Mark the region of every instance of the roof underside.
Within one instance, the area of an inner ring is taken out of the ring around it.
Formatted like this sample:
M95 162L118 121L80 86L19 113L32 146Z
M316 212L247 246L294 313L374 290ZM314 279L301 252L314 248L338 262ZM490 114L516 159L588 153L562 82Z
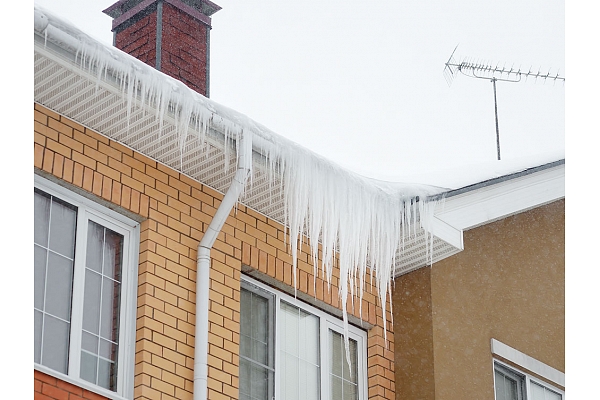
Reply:
M200 133L190 126L191 133L188 137L183 152L180 151L177 123L172 115L166 114L161 125L155 108L135 99L128 108L123 92L110 76L99 79L85 70L66 53L37 37L34 57L35 83L34 98L36 102L89 128L125 145L206 185L221 193L226 192L235 173L236 155L233 140L226 141L226 128L219 130L218 124L213 124L202 145L199 139ZM260 149L255 148L253 155L253 175L241 203L270 218L284 224L284 188L280 174L271 175L273 170L268 167ZM397 253L394 275L400 275L457 253L458 249L438 238L433 238L433 259L428 254L428 242L425 238L427 232L416 226L416 233L405 237L403 251Z

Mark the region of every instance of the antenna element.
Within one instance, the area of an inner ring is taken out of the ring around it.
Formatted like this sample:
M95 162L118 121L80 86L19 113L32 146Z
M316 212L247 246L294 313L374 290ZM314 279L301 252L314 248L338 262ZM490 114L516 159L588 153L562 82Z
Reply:
M443 73L449 87L459 72L464 75L472 78L489 79L493 84L495 111L497 154L498 161L500 158L500 143L498 121L498 116L496 90L496 81L511 82L520 82L524 76L525 80L529 78L535 78L536 82L538 78L546 80L552 80L555 82L559 80L565 81L565 78L560 76L558 70L556 74L551 75L549 70L545 74L541 72L541 66L536 73L532 71L532 67L526 72L520 68L515 69L513 64L510 68L506 68L506 65L499 67L499 63L495 65L485 63L464 58L462 62L457 62L454 57L458 44L445 64Z

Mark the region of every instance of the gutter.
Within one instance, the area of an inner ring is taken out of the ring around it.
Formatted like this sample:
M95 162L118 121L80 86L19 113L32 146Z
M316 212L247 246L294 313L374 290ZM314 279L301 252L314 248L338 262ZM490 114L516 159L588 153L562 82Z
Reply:
M248 130L241 134L238 151L238 167L233 180L213 218L202 238L198 246L197 253L196 311L194 367L194 387L193 400L207 400L208 350L208 345L210 270L210 251L229 214L233 208L244 188L252 169L252 133Z

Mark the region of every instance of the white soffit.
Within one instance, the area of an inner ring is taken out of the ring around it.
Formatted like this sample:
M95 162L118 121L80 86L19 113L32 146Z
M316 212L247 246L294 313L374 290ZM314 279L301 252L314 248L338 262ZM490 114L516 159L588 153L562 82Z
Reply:
M158 120L154 116L154 111L147 104L143 107L135 100L129 116L122 91L106 80L97 78L84 70L70 58L69 53L36 37L34 60L34 101L52 110L177 170L222 193L226 192L235 171L235 148L226 151L222 140L223 132L212 131L206 138L207 149L200 151L195 139L191 138L183 154L179 152L176 131L176 122L166 115L161 133ZM243 204L276 221L284 223L283 187L278 174L270 179L268 169L259 153L253 152L254 163L252 182L246 191ZM402 251L396 254L395 276L409 272L457 253L460 249L440 237L433 237L433 243L426 244L424 229L418 229L416 234L405 238ZM428 257L428 249L433 249L433 258Z
M546 167L535 168L532 173L523 173L511 175L484 183L471 190L467 188L455 191L456 195L450 192L444 203L436 209L435 215L438 225L438 230L442 231L446 224L457 230L463 231L469 229L561 199L565 197L565 165L563 161L550 164ZM458 243L455 238L453 244ZM445 231L451 231L447 227ZM446 232L446 236L451 234Z

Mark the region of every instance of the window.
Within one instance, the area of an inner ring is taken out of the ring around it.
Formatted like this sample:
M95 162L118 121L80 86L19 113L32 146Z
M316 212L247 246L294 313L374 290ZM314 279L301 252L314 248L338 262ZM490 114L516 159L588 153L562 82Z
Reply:
M348 361L343 335L342 321L291 297L273 290L249 278L242 279L240 322L240 400L259 400L265 399L306 400L320 399L327 400L355 400L366 399L366 332L350 326L349 341L350 367Z
M561 390L534 378L528 374L519 371L497 361L494 361L494 372L495 400L563 400L564 394Z
M36 176L34 192L34 362L37 369L53 374L59 373L62 378L90 388L102 394L113 392L121 396L132 395L133 338L134 334L138 231L136 223L68 190Z
M496 400L523 400L525 391L525 376L517 373L499 364L495 364L495 388Z

